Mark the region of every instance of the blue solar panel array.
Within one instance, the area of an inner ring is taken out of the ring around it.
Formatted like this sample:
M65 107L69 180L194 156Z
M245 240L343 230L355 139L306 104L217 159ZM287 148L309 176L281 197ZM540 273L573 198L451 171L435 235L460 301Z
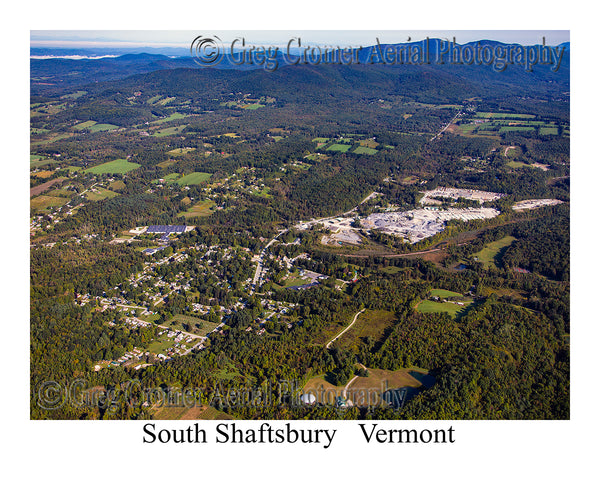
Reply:
M149 225L146 231L148 233L161 233L165 234L176 233L181 233L185 232L186 226L184 225Z

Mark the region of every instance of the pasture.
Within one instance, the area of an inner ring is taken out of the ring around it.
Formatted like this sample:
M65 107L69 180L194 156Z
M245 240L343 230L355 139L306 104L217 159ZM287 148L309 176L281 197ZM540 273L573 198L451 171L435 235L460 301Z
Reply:
M181 186L192 185L197 185L202 183L206 181L211 178L212 174L203 172L194 172L183 176L175 182Z
M416 310L420 313L448 313L452 318L456 318L459 315L464 313L466 309L473 301L468 301L460 302L464 305L458 305L457 303L447 302L438 302L430 300L424 300L417 305Z
M86 169L84 173L99 174L122 174L127 173L140 167L142 165L132 162L130 162L126 159L119 159L112 161L108 162Z
M158 137L162 137L179 134L180 133L185 129L186 125L180 125L182 126L177 126L165 128L164 129L156 130L152 133L152 136Z
M436 296L443 299L447 298L456 297L462 297L462 294L455 292L443 289L434 289L429 292L431 297L432 296Z
M348 144L344 144L336 143L327 148L326 150L328 151L337 152L347 152L351 147L352 146Z
M362 154L373 155L377 153L377 150L373 148L362 146L358 146L353 152L353 153L358 154Z
M119 194L110 190L100 187L94 187L94 190L88 190L85 194L86 198L91 201L98 201L103 200L107 198L112 198L119 195Z
M151 124L159 124L168 122L185 118L187 115L182 114L177 112L175 112L169 116L165 118L164 118L151 122Z
M47 195L40 195L30 200L30 208L38 212L45 212L50 211L50 209L62 206L67 203L69 199L64 197L59 197Z

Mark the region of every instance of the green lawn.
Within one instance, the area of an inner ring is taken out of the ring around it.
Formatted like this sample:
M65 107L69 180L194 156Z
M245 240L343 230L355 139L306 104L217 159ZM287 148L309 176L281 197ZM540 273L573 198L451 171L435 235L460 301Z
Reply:
M337 143L332 145L327 148L327 151L334 151L347 152L351 147L351 145L345 144L341 144Z
M179 177L180 179L181 174L177 173L171 173L161 178L164 180L164 183L168 184L172 183L178 179ZM161 184L160 179L156 179L151 182L156 184L160 182Z
M536 127L530 126L503 126L499 129L500 133L504 132L519 131L534 131Z
M73 127L74 129L79 131L82 130L87 129L95 125L98 122L92 121L94 120L90 120L78 124Z
M364 154L373 155L377 153L377 150L375 149L363 146L358 146L353 152L353 153L360 154Z
M558 135L558 128L556 127L541 127L539 131L540 135Z
M196 185L206 181L212 176L212 174L203 172L195 172L188 174L184 176L175 182L180 185Z
M241 108L248 110L255 110L259 108L266 106L261 104L255 103L257 104L250 104L242 106Z
M448 302L437 302L430 300L423 300L416 308L418 312L423 313L448 313L452 317L456 318L457 315L464 312L468 304L472 303L471 301L465 302L464 301L465 305L458 305L454 303Z
M58 207L63 205L68 202L69 198L55 196L45 195L40 195L30 200L30 207L36 211L40 212L47 211L52 207Z
M501 239L488 244L480 251L473 255L487 268L493 266L498 266L498 262L501 258L504 251L515 239L515 237L510 236L506 236Z
M460 297L463 295L462 294L455 292L443 289L434 289L430 291L430 296L436 296L440 298Z
M89 168L85 170L86 173L99 174L122 174L136 169L140 167L141 165L133 162L129 162L125 159L118 159L113 161L107 162L97 166Z
M95 124L88 129L93 133L105 131L109 131L114 130L120 128L116 125L108 124Z
M187 115L182 114L177 112L175 112L168 117L151 122L153 124L159 124L175 120L184 119Z
M173 135L178 134L182 132L186 126L187 125L180 125L182 126L177 126L165 128L164 129L156 130L152 135L156 137L161 137Z

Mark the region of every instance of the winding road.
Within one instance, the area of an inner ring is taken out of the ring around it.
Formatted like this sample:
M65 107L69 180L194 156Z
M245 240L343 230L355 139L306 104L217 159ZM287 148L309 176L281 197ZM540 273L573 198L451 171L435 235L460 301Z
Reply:
M357 319L359 315L365 311L364 307L363 309L356 313L354 317L352 322L342 331L338 334L331 340L327 343L325 348L328 349L330 348L331 344L347 331L353 326Z

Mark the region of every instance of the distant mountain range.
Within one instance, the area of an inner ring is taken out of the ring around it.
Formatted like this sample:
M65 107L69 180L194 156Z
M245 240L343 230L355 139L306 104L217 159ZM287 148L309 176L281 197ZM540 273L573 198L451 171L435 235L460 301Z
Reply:
M525 93L533 87L542 94L545 88L550 95L563 91L568 91L570 68L570 44L566 43L554 48L561 51L560 68L554 73L549 65L533 65L530 72L520 65L510 65L502 72L494 71L491 65L460 65L450 61L450 52L446 53L446 62L442 65L436 62L440 52L449 47L440 40L431 39L425 48L423 41L406 44L367 46L355 54L360 65L301 65L304 57L296 55L288 57L280 50L273 59L278 65L277 72L265 72L271 74L292 68L288 61L299 62L292 67L299 70L294 78L327 67L327 71L335 71L340 68L363 72L365 68L372 70L374 77L385 72L397 75L420 75L437 73L447 80L449 85L463 81L496 85L500 90L504 86L520 86ZM134 75L184 68L209 71L216 70L264 71L264 66L249 63L235 64L226 54L216 67L200 67L186 49L168 49L173 55L143 52L134 53L130 50L100 49L65 49L31 48L31 57L54 57L41 59L31 58L31 95L52 95L95 83L121 79ZM416 64L382 64L381 53L399 51L415 51ZM486 40L466 44L458 47L474 53L486 48L488 52L510 48L509 44ZM265 81L269 82L279 78L280 74L272 78L264 77ZM82 59L63 58L75 56ZM421 50L421 58L416 54ZM422 62L429 59L429 64Z

